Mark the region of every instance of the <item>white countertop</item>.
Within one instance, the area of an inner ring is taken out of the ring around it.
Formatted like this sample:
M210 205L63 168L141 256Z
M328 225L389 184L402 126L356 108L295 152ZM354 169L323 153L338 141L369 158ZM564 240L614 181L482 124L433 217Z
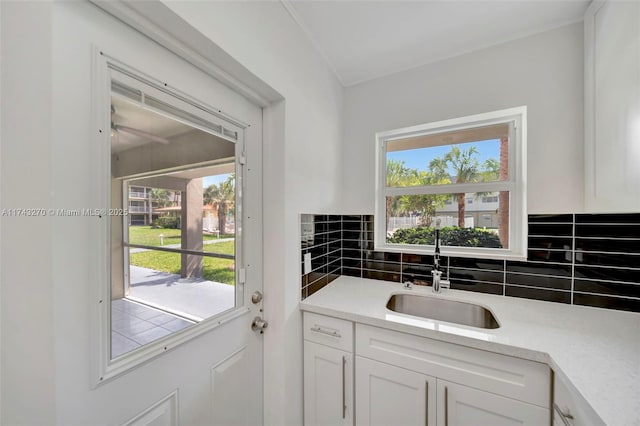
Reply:
M434 294L429 287L416 286L408 290L398 283L342 276L300 303L302 310L336 317L517 357L547 363L575 394L583 399L608 426L640 425L640 314L613 310L578 306L447 289L446 293ZM410 293L475 303L490 309L500 324L500 328L488 330L423 319L395 313L385 308L392 293Z

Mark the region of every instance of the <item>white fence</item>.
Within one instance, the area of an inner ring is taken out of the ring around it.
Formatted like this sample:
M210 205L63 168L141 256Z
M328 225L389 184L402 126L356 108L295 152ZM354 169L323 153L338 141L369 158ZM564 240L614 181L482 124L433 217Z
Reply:
M387 233L394 233L397 229L414 228L419 226L419 217L415 216L405 217L390 217L387 229ZM432 226L435 226L436 222L439 218L441 227L459 226L457 217L449 216L435 216L432 221ZM465 217L464 228L474 228L474 217Z

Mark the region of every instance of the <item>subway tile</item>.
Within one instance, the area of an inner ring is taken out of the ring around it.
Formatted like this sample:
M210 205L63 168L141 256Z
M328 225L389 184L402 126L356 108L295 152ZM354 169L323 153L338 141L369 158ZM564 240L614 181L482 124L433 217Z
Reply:
M580 305L612 309L636 312L640 312L640 299L623 298L585 294L577 292L574 295L573 303L576 305Z
M553 302L571 304L571 292L557 291L543 289L511 286L506 284L505 291L505 295L507 296L531 299Z
M342 219L343 223L346 222L360 222L363 220L363 216L361 215L342 215Z
M336 250L340 250L342 247L342 240L340 239L335 239L337 240L330 241L328 244L328 251L331 252Z
M401 265L398 263L365 260L362 263L363 270L364 269L383 271L398 273L400 273L401 269Z
M573 223L573 214L533 214L528 216L528 222L531 223Z
M314 223L322 223L327 221L327 215L314 215Z
M523 274L507 273L505 280L506 284L512 284L536 287L541 287L558 290L564 290L571 291L571 278L555 277L535 275Z
M359 230L355 230L343 229L342 232L342 239L351 240L359 240L363 238L364 232L363 232Z
M640 224L640 213L621 213L617 214L577 214L575 220L576 224L595 223Z
M622 283L603 281L593 281L581 279L576 279L574 283L574 291L589 293L596 293L606 295L614 295L640 298L640 284L630 283Z
M569 250L555 250L529 249L527 259L529 261L543 262L562 263L571 263L572 261L573 251Z
M346 276L358 277L362 277L362 270L360 267L356 268L346 266L343 264L342 270L342 274Z
M640 283L640 269L629 269L609 267L599 267L576 265L574 274L576 278L587 278L599 280L618 281Z
M502 284L504 280L504 275L503 271L474 270L469 269L453 268L449 268L449 278L452 282L459 280L482 281Z
M327 271L328 273L340 267L342 259L339 255L334 257L330 256L329 255L329 260L327 264Z
M361 221L356 221L358 222L342 222L342 230L353 231L358 231L362 230L362 226L363 226Z
M328 221L331 222L342 222L342 216L340 215L328 215L327 218Z
M557 236L567 236L569 237L573 235L573 224L571 223L562 224L544 223L530 223L528 227L528 235Z
M451 282L450 286L453 289L478 292L499 295L503 295L503 284L494 283L490 283L468 280L456 280Z
M361 249L362 245L361 241L357 240L349 240L343 239L342 241L342 245L343 249Z
M595 251L625 253L640 253L640 239L624 239L602 238L584 238L576 237L576 250L587 251Z
M469 258L451 257L449 260L449 267L464 268L468 268L488 270L504 271L504 260L499 260L485 259Z
M319 290L325 287L329 282L328 276L324 274L324 276L312 283L307 286L308 297L309 296L310 296Z
M342 265L343 267L354 268L361 268L362 266L362 260L358 258L356 259L342 257Z
M640 268L640 254L603 253L596 253L577 251L575 255L575 263L583 265L597 265L634 268Z
M301 291L301 300L305 300L308 296L308 293L307 288L302 288Z
M433 265L434 257L433 255L414 254L408 253L402 253L401 259L403 263L415 264L422 265Z
M361 259L362 257L362 251L358 249L356 249L342 248L341 253L342 251L342 257L344 258Z
M398 272L387 272L378 270L374 270L362 269L362 277L365 278L395 282L401 282L401 274Z
M515 272L529 274L560 276L569 277L571 276L571 265L554 264L548 263L526 262L508 261L506 263L506 272Z
M573 246L573 242L572 237L539 236L529 236L528 241L528 249L542 249L565 250L571 250Z
M640 238L640 224L631 225L609 224L576 224L575 229L575 233L576 237L595 237L618 238Z
M405 264L403 262L402 267L402 273L409 275L418 275L431 276L432 265Z
M399 253L386 252L374 251L363 252L363 258L366 260L370 260L390 262L401 262L401 254Z

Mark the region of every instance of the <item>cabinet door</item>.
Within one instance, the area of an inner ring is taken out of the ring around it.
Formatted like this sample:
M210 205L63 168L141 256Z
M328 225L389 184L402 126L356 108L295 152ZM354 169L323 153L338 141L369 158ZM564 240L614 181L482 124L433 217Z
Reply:
M401 368L382 363L361 357L356 357L356 424L363 426L424 426L435 425L436 417L436 382L435 378Z
M438 426L509 426L514 425L537 426L550 424L551 414L548 409L479 390L441 380L438 380Z
M304 420L306 426L353 426L353 354L316 343L304 341Z
M584 18L585 32L585 206L587 211L606 212L638 211L640 203L640 146L637 142L640 135L640 1L593 1Z

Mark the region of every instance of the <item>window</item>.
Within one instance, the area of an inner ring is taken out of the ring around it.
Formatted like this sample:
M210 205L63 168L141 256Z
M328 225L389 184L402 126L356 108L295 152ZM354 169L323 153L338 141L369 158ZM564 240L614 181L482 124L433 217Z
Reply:
M100 360L98 382L108 379L214 327L244 313L242 286L244 282L241 224L243 202L241 186L245 174L241 163L244 153L244 128L186 96L109 58L104 60L107 73L101 96L96 96L97 111L105 111L100 120L109 119L110 133L99 141L100 164L95 168L102 185L97 195L106 217L100 226L100 232L109 242L99 264L110 274L100 274L99 353Z
M522 258L526 256L526 160L526 106L509 109L378 133L376 137L376 218L375 241L376 249L389 251L432 252L434 248L436 227L441 227L442 253L465 257L485 257ZM417 224L411 228L397 229L392 225L399 222L397 217L418 216Z

